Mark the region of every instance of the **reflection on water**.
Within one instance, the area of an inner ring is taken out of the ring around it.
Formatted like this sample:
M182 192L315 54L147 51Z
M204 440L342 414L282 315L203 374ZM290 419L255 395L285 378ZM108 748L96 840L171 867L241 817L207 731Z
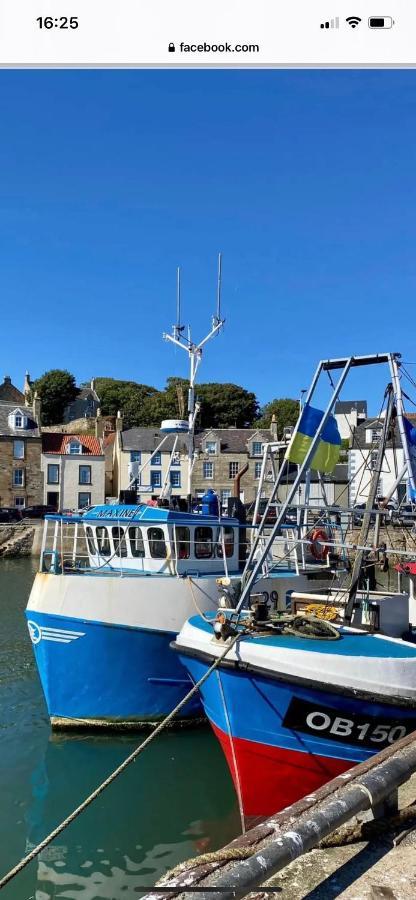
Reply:
M80 900L119 900L140 895L144 887L151 885L168 869L183 859L222 845L239 831L238 811L227 768L218 744L208 728L165 733L160 737L70 827L3 891L4 900L51 900L55 898L76 898ZM0 788L2 801L0 811L0 870L2 874L37 843L111 772L143 738L139 735L51 735L34 664L23 612L33 575L33 566L29 560L0 562L1 627L0 632L0 731L1 745Z

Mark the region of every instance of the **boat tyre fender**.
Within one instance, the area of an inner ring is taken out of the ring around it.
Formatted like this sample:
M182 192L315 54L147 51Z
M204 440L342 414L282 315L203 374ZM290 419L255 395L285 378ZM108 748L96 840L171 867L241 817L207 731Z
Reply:
M311 535L311 552L314 558L320 561L325 560L328 556L330 548L324 541L328 541L328 536L325 530L321 528L316 528Z

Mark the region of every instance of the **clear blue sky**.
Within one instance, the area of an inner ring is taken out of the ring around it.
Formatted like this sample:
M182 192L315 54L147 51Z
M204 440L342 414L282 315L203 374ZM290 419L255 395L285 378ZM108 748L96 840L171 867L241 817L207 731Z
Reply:
M199 380L237 382L256 392L262 404L275 396L295 396L308 382L319 357L400 349L405 359L415 363L416 210L416 72L297 71L1 71L0 76L0 206L1 374L8 374L20 386L26 367L34 378L53 366L69 368L80 382L95 374L130 379L162 387L168 374L186 374L187 358L161 341L161 331L169 329L174 317L176 265L182 265L184 318L193 322L196 337L203 334L214 306L217 251L224 253L223 301L227 329L208 349ZM373 410L379 407L374 383L361 375L345 395L369 396Z

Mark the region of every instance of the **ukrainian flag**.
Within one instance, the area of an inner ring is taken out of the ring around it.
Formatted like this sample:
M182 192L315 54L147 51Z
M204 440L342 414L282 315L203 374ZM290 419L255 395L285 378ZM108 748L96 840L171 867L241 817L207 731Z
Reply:
M323 411L313 408L307 404L303 409L300 420L285 455L286 459L298 464L303 462L307 454L324 415ZM315 453L310 464L310 468L328 473L333 471L338 461L341 448L341 438L335 417L330 415L324 427Z

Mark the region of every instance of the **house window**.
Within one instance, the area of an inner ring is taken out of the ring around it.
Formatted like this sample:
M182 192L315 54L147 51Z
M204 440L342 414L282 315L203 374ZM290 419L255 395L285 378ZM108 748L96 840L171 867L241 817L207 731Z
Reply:
M15 507L19 509L23 509L25 506L25 498L23 497L15 497Z
M229 478L234 478L237 476L239 468L239 463L237 462L230 462L229 465Z
M91 493L87 492L82 492L78 493L78 507L79 509L83 509L91 505Z
M91 465L79 465L79 484L92 484L91 473Z
M81 454L82 452L82 445L77 441L71 441L68 446L68 453L73 455L76 454Z
M20 413L16 413L14 418L14 422L15 428L23 428L23 417Z
M170 483L173 488L180 488L181 486L181 472L179 471L170 471Z
M119 526L114 526L112 529L112 534L114 546L114 550L116 555L121 558L125 558L127 555L127 548L126 543L125 532L123 528Z
M376 467L378 456L378 451L376 450L371 452L370 461L370 467L373 471Z
M203 477L206 479L213 479L214 467L213 463L212 462L204 461L203 464Z
M25 455L25 445L23 440L13 440L13 457L16 459L23 459Z
M206 452L210 455L215 455L217 451L217 442L215 441L207 441L205 445Z
M255 462L254 469L254 473L255 479L259 479L261 475L262 462Z
M141 463L141 451L139 450L134 450L130 452L130 461L133 462Z
M180 453L179 452L175 452L172 457L171 460L171 465L177 466L181 464L180 455Z
M151 486L154 488L160 488L161 486L161 472L152 470L150 474L151 476Z
M221 503L222 509L227 509L228 507L228 500L231 496L231 489L224 489L222 490L221 491Z
M159 452L155 452L151 458L150 464L156 466L160 466L161 464L161 453Z
M263 450L263 444L260 442L255 441L252 445L252 455L255 456L262 456Z
M48 464L47 471L47 484L59 484L59 464Z
M195 556L199 559L204 559L211 558L213 554L212 529L209 527L200 526L195 528Z
M13 471L13 485L16 486L23 486L24 484L24 469L20 468L15 468Z

